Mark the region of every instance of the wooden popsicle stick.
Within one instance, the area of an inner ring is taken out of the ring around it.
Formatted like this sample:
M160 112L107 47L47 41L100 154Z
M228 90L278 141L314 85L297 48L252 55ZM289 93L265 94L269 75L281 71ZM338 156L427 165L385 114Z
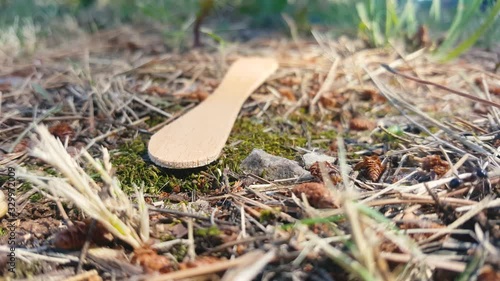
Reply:
M173 169L195 168L209 164L218 158L228 138L241 107L250 94L255 90L273 73L277 70L278 64L275 59L269 58L250 57L239 59L232 64L219 86L207 99L195 108L154 134L149 141L148 150L150 158L157 165Z

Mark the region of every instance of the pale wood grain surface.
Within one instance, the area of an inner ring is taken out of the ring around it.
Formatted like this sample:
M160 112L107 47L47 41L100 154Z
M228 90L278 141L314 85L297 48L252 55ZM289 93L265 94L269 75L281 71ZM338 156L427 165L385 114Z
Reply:
M193 168L207 165L218 158L228 138L241 107L250 94L260 86L278 67L277 60L270 58L249 57L239 59L232 64L218 88L201 104L172 123L166 126L152 136L149 143L148 150L151 160L158 165L172 169Z

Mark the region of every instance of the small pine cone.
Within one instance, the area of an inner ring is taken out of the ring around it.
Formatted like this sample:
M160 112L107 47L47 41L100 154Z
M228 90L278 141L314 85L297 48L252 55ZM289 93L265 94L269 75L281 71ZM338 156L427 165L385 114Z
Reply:
M58 124L50 127L49 130L50 133L61 140L62 143L66 140L66 136L70 141L74 136L75 135L74 131L68 123L60 123Z
M310 205L316 208L329 208L333 207L333 199L330 194L329 190L321 183L316 183L313 182L309 183L303 183L296 186L291 190L297 197L301 198L303 196L300 194L304 193Z
M384 171L385 167L383 166L381 161L377 155L373 155L373 156L364 157L364 159L360 162L354 166L354 170L361 170L365 176L369 179L374 182L377 182Z
M322 181L321 170L320 172L319 164L320 163L316 162L310 166L309 171L314 178L319 181Z
M422 169L426 171L433 171L440 177L444 175L449 169L449 165L447 161L443 160L439 155L429 155L425 157L424 157L421 164Z
M341 177L337 172L333 165L327 162L324 162L331 180L332 180L333 184L337 184L341 182L342 181ZM322 182L323 182L323 178L321 174L321 171L319 166L319 162L314 162L316 163L312 164L309 170L311 174L317 181Z

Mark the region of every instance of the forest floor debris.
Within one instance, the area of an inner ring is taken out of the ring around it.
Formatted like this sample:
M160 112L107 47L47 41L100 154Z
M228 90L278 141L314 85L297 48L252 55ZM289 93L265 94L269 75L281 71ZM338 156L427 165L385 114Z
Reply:
M495 62L483 59L485 51L472 51L458 61L444 64L435 63L426 49L408 51L398 45L381 49L365 49L362 42L345 38L291 41L277 38L230 44L217 49L209 47L169 54L157 36L141 36L141 31L130 27L83 36L77 40L4 61L0 70L1 125L0 162L2 167L17 167L32 184L16 178L16 213L7 213L2 221L0 243L5 246L9 239L8 223L15 222L16 278L44 277L54 270L53 280L96 280L117 278L167 280L199 277L215 280L340 280L456 280L495 280L500 277L499 180L500 113L494 105L499 102L500 75L494 72ZM201 102L215 89L229 64L241 55L272 55L280 61L280 69L246 101L221 158L209 166L194 170L170 171L155 166L147 159L146 144L149 136ZM239 165L255 148L294 161L314 152L331 157L325 162L308 163L310 177L266 178L266 174L245 173ZM43 140L29 136L43 123L51 135L61 140L60 153L67 165L45 164L56 155L40 151ZM382 65L433 84L410 80L388 71ZM0 269L7 268L7 247L1 246ZM447 88L467 93L489 103L474 101ZM55 183L76 188L79 194L55 187ZM79 180L67 169L74 161ZM78 189L82 181L90 185L88 189ZM115 224L96 218L104 215ZM66 200L72 196L90 201ZM498 50L489 56L499 56Z

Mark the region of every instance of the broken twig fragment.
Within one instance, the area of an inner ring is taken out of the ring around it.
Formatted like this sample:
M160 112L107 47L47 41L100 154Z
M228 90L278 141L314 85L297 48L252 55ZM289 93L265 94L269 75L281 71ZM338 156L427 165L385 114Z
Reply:
M472 100L481 103L498 108L500 108L500 104L499 104L495 102L484 99L453 89L447 87L433 82L417 78L417 77L410 76L402 73L390 67L390 66L386 64L382 64L380 65L388 71L394 74L402 77L422 84L434 86L436 87L458 95Z

